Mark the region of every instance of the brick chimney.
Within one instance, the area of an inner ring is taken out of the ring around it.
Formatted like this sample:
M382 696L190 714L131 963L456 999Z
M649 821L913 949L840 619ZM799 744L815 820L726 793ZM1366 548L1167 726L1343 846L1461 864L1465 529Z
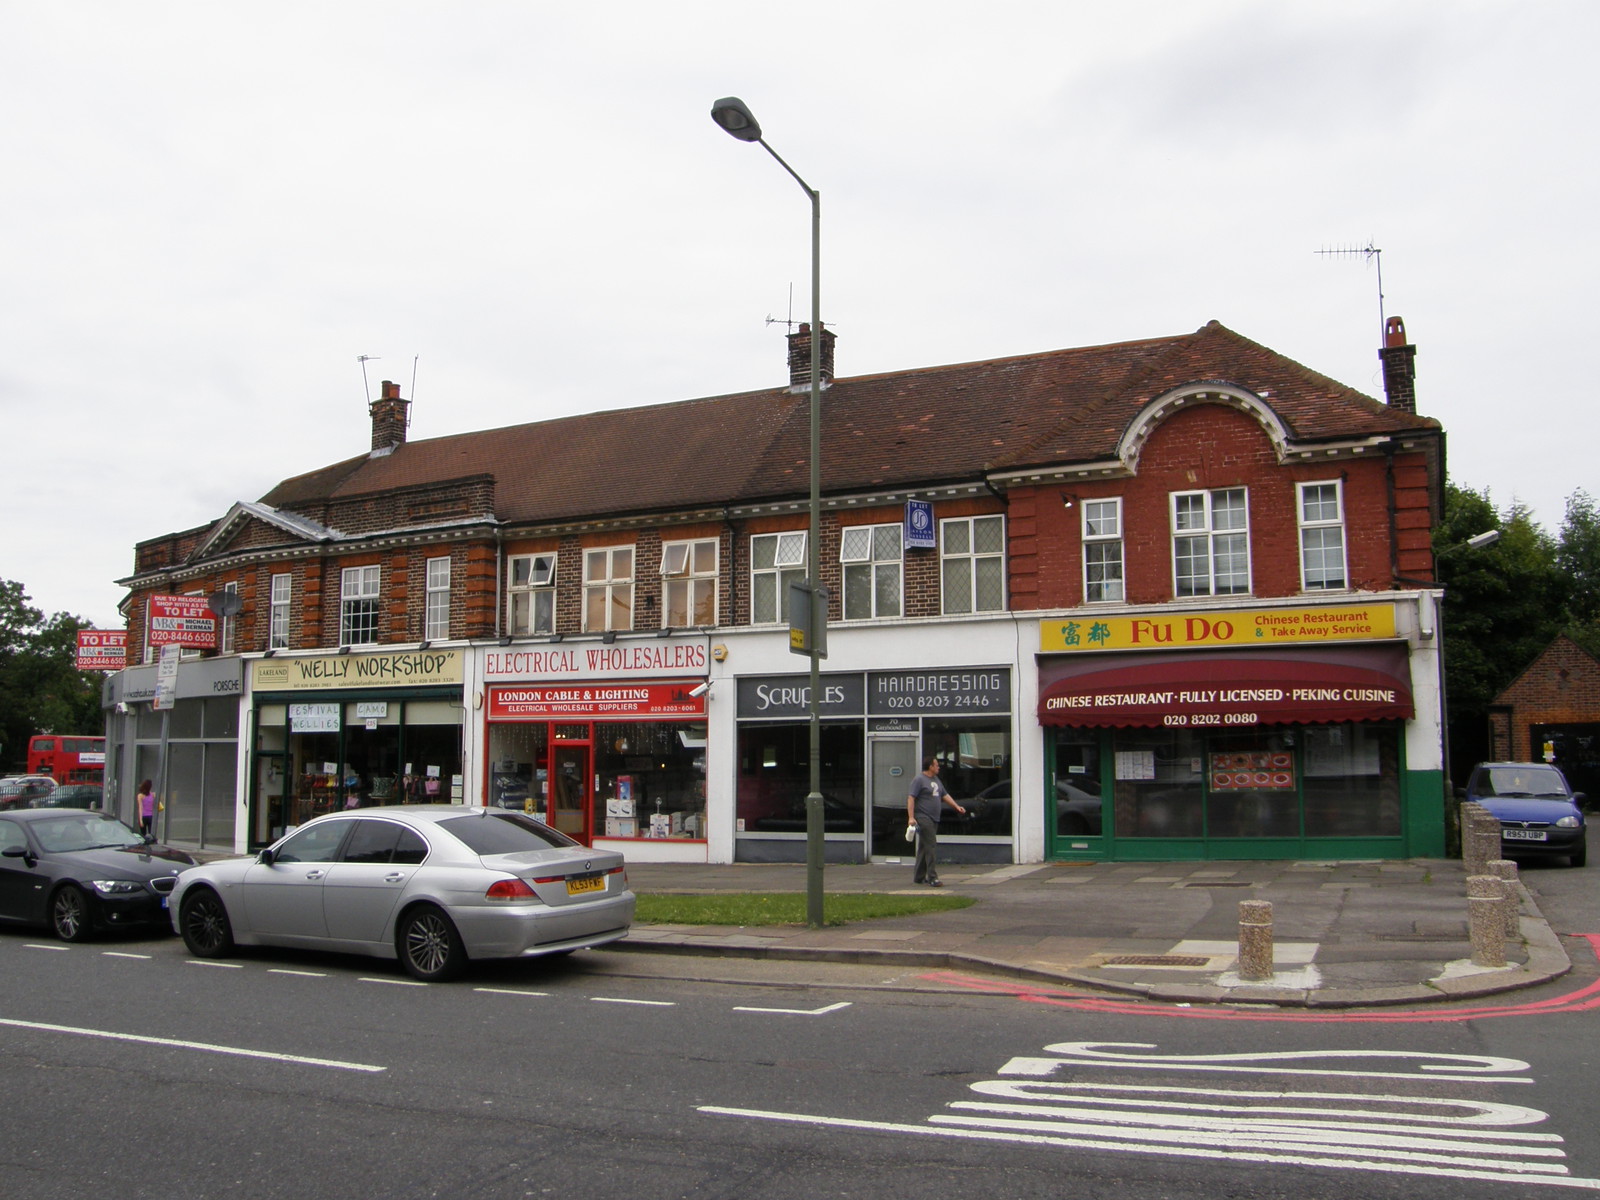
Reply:
M811 328L809 323L800 323L797 331L788 335L788 360L791 392L810 392L811 343ZM834 344L836 335L824 326L819 361L821 385L824 389L831 385L834 377Z
M1398 410L1414 414L1416 410L1414 382L1416 347L1407 343L1403 318L1391 317L1386 320L1385 341L1380 351L1386 397L1389 406Z
M406 441L406 432L409 419L409 401L401 400L399 384L384 380L381 386L381 398L369 404L369 413L372 424L372 436L370 457L378 457L392 453L393 449Z

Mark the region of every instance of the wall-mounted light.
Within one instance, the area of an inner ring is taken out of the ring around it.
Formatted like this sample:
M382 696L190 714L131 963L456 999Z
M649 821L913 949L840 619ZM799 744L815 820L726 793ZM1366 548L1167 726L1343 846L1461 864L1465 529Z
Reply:
M424 640L419 643L418 650L420 651L424 651L430 648L431 644L431 640Z
M351 651L352 647L348 644L340 647L337 652L340 655L348 655Z
M561 643L564 639L564 634L560 633L555 633L548 637L548 642L552 644Z
M603 644L614 644L617 638L616 631L606 631L602 637Z
M1065 509L1071 509L1075 506L1076 498L1073 494L1062 492L1060 498L1062 505Z
M497 640L497 644L502 647L509 646L513 639L508 635L502 635Z
M263 658L271 658L275 656L277 652L277 648L269 648L264 653Z
M668 627L662 627L655 635L657 638L662 639L669 638L672 634L673 630Z

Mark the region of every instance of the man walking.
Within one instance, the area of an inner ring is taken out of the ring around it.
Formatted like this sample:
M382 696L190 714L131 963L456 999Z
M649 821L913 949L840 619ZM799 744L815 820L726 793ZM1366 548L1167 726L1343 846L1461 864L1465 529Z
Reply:
M966 810L951 797L938 778L940 767L936 757L928 757L921 771L914 779L908 797L908 822L914 825L917 831L914 882L935 887L943 886L937 875L936 856L937 830L944 804L948 804L963 816Z

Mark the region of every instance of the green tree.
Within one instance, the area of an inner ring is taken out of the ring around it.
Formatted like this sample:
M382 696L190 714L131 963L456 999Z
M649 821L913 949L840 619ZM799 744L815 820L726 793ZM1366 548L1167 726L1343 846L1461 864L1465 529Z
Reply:
M1556 552L1556 563L1569 588L1565 608L1566 632L1592 653L1600 655L1600 512L1593 497L1580 489L1568 497Z
M0 579L0 764L19 772L25 765L28 738L39 732L98 734L103 728L100 700L101 679L98 673L80 672L75 665L77 631L91 626L81 619L61 612L46 619L42 611L32 606L22 584Z

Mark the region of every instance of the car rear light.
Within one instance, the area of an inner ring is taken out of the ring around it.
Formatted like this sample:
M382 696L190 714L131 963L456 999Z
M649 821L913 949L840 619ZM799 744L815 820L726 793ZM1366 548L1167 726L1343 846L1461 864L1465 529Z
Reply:
M538 896L528 884L520 878L500 879L489 886L485 894L486 899L493 901L515 901L538 900Z

